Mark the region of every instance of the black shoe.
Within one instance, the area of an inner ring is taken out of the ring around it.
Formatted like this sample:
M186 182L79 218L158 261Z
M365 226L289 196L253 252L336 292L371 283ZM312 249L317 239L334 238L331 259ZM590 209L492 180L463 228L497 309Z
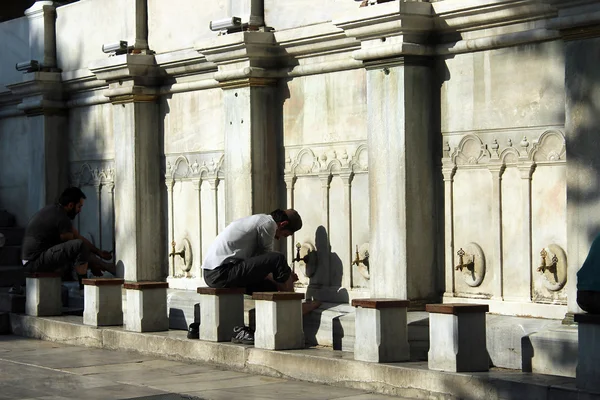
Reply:
M193 322L195 323L190 324L188 329L187 338L190 339L199 339L199 323L197 322Z
M248 327L242 326L236 326L233 330L233 335L231 341L234 343L245 344L250 345L254 345L254 331Z
M24 295L25 293L24 287L22 285L14 284L9 290L8 294L19 295Z

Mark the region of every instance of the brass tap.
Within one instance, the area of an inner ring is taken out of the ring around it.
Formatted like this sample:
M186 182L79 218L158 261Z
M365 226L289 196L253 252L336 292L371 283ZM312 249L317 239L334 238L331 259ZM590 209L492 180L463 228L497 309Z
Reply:
M546 271L548 271L555 274L556 270L558 261L558 257L555 255L552 257L551 264L547 265L546 259L548 255L547 251L543 248L540 253L541 259L541 263L539 267L538 266L537 271L543 273Z
M295 244L296 250L296 257L292 259L292 262L298 262L302 261L306 264L308 264L309 254L307 253L304 257L300 257L300 251L302 247L302 246L299 242Z
M360 259L360 253L359 255L358 245L356 245L355 258L352 262L352 266L353 265L359 266L360 263L362 263L366 265L368 264L369 255L368 251L365 251L365 255L363 259Z
M474 264L473 260L465 264L464 261L464 257L466 254L465 252L461 247L456 254L459 256L459 263L455 268L455 270L459 270L462 271L464 267L465 268L469 270L474 270Z
M172 252L168 256L173 258L173 266L174 264L175 256L180 256L183 260L185 265L186 260L185 251L185 246L181 251L177 252L176 253L175 245L176 247L176 242L174 241L173 240L171 244L172 246Z

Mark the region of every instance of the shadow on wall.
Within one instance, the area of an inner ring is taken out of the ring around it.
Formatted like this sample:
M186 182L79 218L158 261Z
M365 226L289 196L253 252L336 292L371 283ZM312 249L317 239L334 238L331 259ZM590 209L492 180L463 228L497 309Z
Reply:
M305 298L331 302L344 303L349 303L349 296L347 288L342 287L342 280L344 272L344 268L342 260L336 253L331 251L331 247L328 233L325 227L321 225L315 230L315 244L317 255L318 265L314 274L309 279L309 283Z

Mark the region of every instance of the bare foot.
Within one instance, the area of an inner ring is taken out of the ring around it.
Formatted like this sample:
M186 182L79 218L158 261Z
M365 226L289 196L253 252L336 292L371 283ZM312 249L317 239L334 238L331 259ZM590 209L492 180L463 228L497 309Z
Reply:
M302 314L305 315L311 312L316 309L322 304L320 301L314 300L306 300L308 301L302 303Z

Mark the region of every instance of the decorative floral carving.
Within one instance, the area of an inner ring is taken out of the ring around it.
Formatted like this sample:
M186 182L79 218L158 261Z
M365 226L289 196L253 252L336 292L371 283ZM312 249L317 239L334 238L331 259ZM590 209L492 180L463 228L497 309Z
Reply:
M112 160L108 161L104 160L100 161L91 160L89 161L77 162L71 163L70 170L70 184L74 186L97 186L114 184L114 175L115 177L114 163Z
M174 155L167 155L165 177L168 179L192 179L196 178L203 179L213 179L217 177L222 179L223 175L223 153L213 152L197 153Z
M317 146L313 148L290 149L286 149L285 168L285 172L286 176L319 175L341 175L345 173L367 172L368 168L367 148L365 144L356 145L355 143L347 144L336 143L335 145Z

